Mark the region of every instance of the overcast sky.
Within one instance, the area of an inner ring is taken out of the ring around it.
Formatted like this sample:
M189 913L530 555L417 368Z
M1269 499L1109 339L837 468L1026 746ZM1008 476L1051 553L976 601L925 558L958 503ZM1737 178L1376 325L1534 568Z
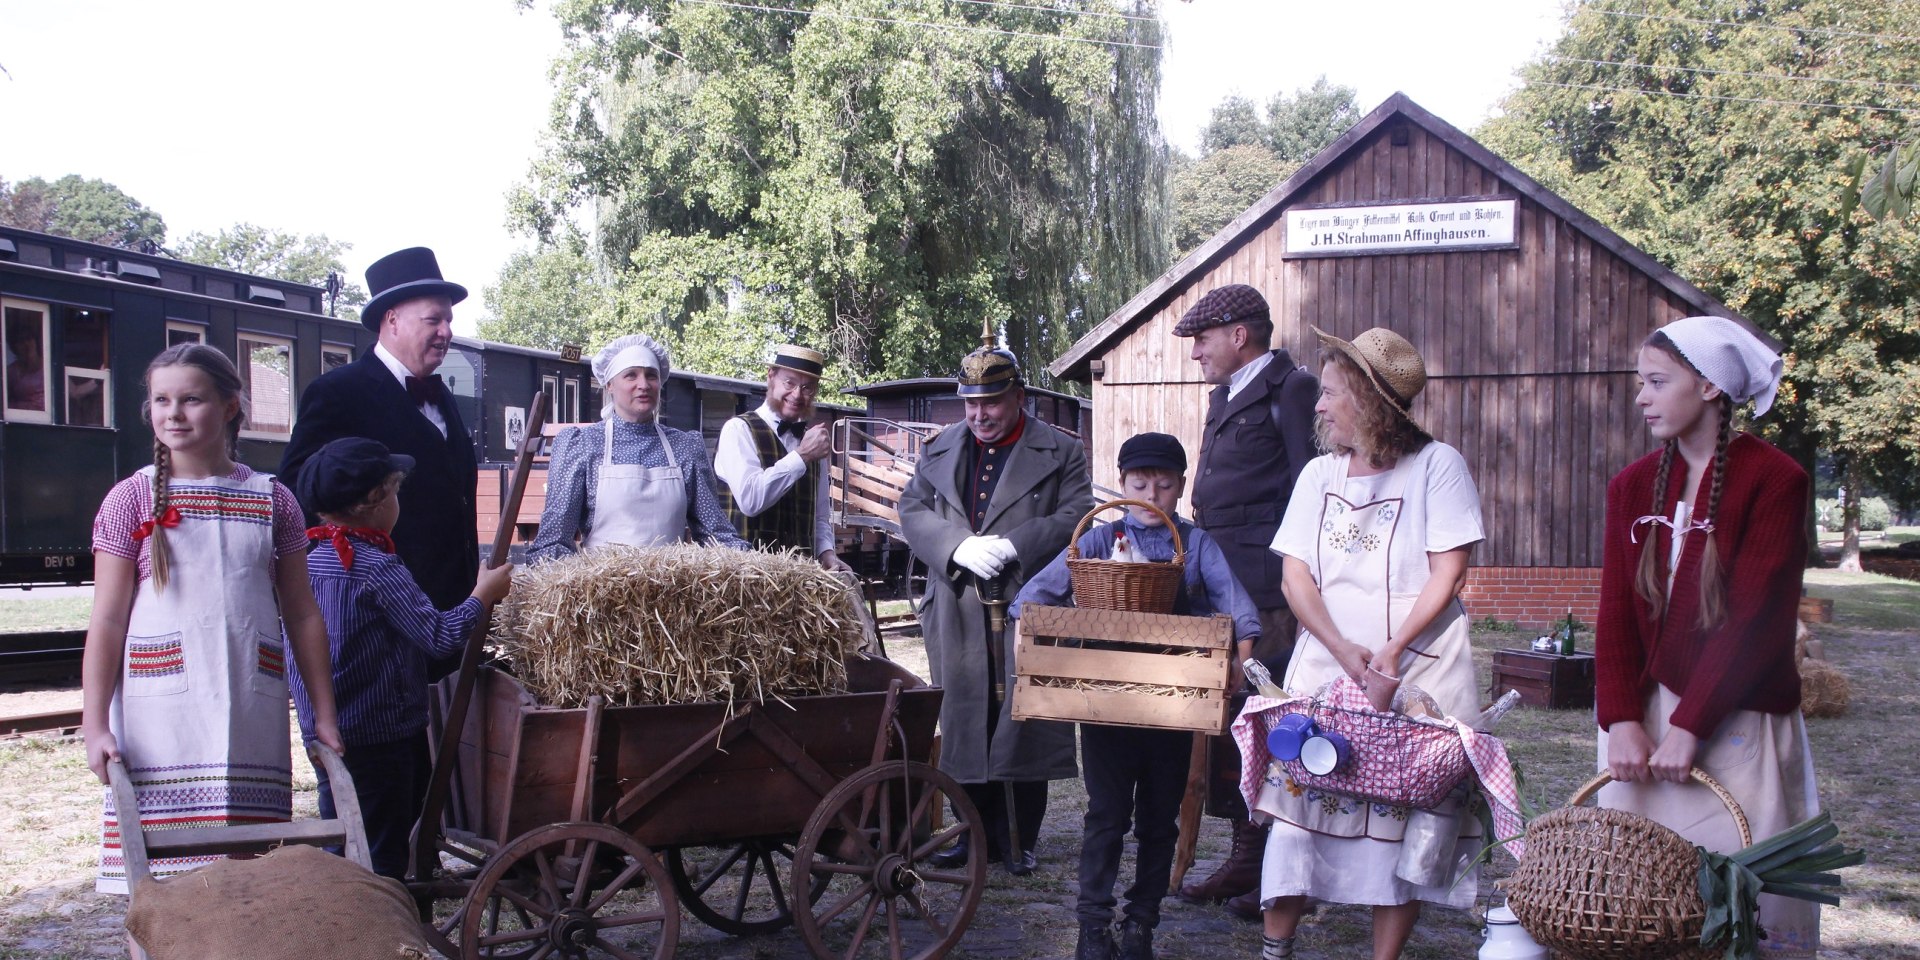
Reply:
M0 112L0 178L77 174L108 180L165 217L171 240L244 221L353 243L346 262L359 280L367 263L401 246L434 246L448 279L468 285L475 298L456 313L466 332L482 312L477 295L522 241L504 227L504 194L525 173L550 102L547 67L561 45L557 29L543 8L519 13L511 0L334 0L321 4L262 3L257 0L65 0L46 4L19 0L0 7ZM1423 0L1352 0L1336 4L1282 0L1162 0L1171 35L1164 55L1160 118L1169 142L1191 151L1213 105L1234 92L1262 103L1275 92L1307 86L1319 75L1356 88L1365 110L1399 89L1457 126L1472 130L1514 83L1514 70L1559 31L1559 0L1481 0L1466 17L1457 5Z

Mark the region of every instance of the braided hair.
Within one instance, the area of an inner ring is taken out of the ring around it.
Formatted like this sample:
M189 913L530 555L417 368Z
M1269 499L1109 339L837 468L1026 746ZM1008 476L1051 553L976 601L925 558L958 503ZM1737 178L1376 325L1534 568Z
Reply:
M149 394L142 404L142 415L151 423L150 379L156 370L174 366L188 366L199 370L207 376L222 401L237 401L237 413L226 424L228 455L237 458L239 429L250 413L249 401L236 368L224 353L213 347L191 342L171 346L154 358L143 376L143 385L149 386ZM171 451L156 433L153 444L153 520L158 521L170 508ZM149 553L155 590L164 590L170 573L170 556L166 542L165 527L155 522L149 538Z
M1725 575L1716 540L1710 531L1703 531L1704 540L1699 577L1700 589L1698 627L1703 630L1711 630L1725 620ZM1717 403L1718 425L1711 480L1705 511L1694 510L1692 516L1711 522L1716 513L1723 489L1726 470L1726 452L1733 435L1734 404L1731 396L1722 390ZM1657 537L1649 535L1643 543L1635 574L1635 592L1648 603L1656 620L1664 614L1668 597L1666 585L1659 573ZM1666 499L1671 470L1678 451L1678 440L1669 440L1663 445L1652 490L1649 515L1665 517L1670 514ZM1698 371L1662 333L1654 332L1642 346L1665 352L1699 377Z

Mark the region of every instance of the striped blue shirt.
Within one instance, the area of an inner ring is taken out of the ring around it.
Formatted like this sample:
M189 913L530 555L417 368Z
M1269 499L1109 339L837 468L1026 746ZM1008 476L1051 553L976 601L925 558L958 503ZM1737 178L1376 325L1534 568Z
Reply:
M355 537L352 571L344 569L332 543L322 540L307 557L313 593L327 626L339 727L346 746L387 743L411 737L427 727L428 661L459 652L483 609L480 600L470 597L445 613L438 611L399 558ZM288 672L304 739L313 740L312 705L293 658L289 657Z

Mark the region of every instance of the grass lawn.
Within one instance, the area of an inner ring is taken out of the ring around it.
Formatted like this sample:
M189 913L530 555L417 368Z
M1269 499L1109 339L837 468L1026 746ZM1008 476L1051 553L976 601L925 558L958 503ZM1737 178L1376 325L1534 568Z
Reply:
M1836 622L1816 627L1829 657L1852 681L1852 710L1843 717L1808 721L1824 804L1832 811L1847 843L1867 850L1868 863L1845 871L1844 905L1825 912L1823 957L1833 960L1912 957L1920 940L1920 804L1916 804L1910 765L1920 746L1920 668L1920 584L1869 574L1809 571L1810 593L1835 599ZM0 743L0 960L17 957L112 957L124 955L117 924L125 901L92 893L90 879L99 797L76 741L21 740ZM1052 803L1040 847L1041 870L1017 880L993 868L977 914L956 957L1013 960L1070 956L1075 934L1073 912L1083 792L1077 780L1052 784ZM1543 809L1558 806L1594 770L1594 732L1590 712L1522 709L1510 714L1499 731L1527 779L1526 793ZM1157 944L1160 955L1187 960L1246 960L1259 954L1258 926L1227 920L1220 910L1168 900ZM1364 955L1368 917L1364 908L1328 905L1302 925L1299 960L1333 960ZM750 957L762 960L798 960L809 955L792 931L746 941L719 935L688 917L682 921L681 956L691 959ZM1468 913L1430 909L1423 916L1405 955L1410 960L1465 960L1480 946L1478 920ZM1488 677L1492 649L1525 645L1533 631L1475 629L1482 681ZM1227 833L1222 821L1208 819L1199 842L1201 869L1226 853ZM887 646L897 661L924 675L927 661L919 638L890 638ZM1483 906L1492 880L1512 867L1503 856L1483 879ZM298 796L310 807L312 783L302 762ZM1130 882L1130 856L1119 885Z
M1903 543L1920 540L1920 527L1908 526L1893 526L1884 531L1866 531L1861 533L1860 537L1863 548L1898 545ZM1839 544L1843 539L1843 534L1838 532L1829 532L1821 530L1817 540L1822 544Z
M0 633L13 633L84 629L90 616L92 603L90 596L36 596L33 592L11 591L0 592Z

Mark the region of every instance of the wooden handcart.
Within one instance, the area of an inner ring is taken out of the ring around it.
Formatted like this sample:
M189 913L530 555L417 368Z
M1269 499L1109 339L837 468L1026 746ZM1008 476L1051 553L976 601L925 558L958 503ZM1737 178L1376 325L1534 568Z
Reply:
M887 660L860 657L849 663L849 693L761 701L620 707L595 699L579 709L542 705L513 675L480 664L480 634L475 632L457 677L438 688L434 714L435 763L409 885L421 905L427 936L442 953L467 960L673 956L682 906L709 926L731 934L763 933L795 925L815 957L938 958L949 952L965 933L985 885L987 843L978 813L955 781L932 766L940 692ZM544 412L543 397L536 397L505 510L516 512ZM965 865L941 869L930 858L964 837L971 853ZM505 561L506 538L496 536L492 563Z
M934 869L928 858L972 830L971 851L986 849L979 818L956 783L928 763L941 693L887 660L861 659L849 664L853 692L761 703L558 708L541 705L514 677L483 667L458 753L438 850L453 867L414 885L426 897L461 901L433 923L429 936L449 955L469 958L670 957L677 941L680 905L715 929L736 934L768 933L794 923L815 956L941 957L959 942L986 882L984 854L950 870ZM935 829L941 806L951 800L955 819Z

